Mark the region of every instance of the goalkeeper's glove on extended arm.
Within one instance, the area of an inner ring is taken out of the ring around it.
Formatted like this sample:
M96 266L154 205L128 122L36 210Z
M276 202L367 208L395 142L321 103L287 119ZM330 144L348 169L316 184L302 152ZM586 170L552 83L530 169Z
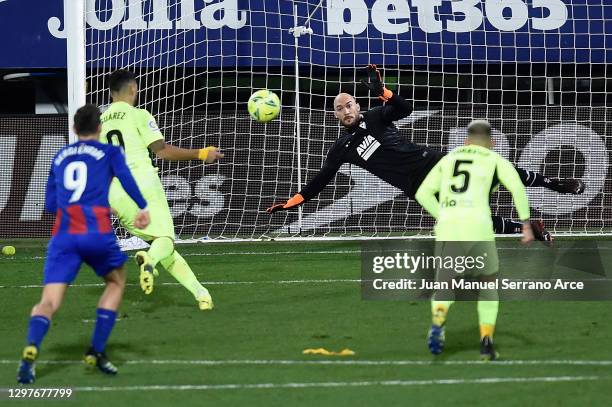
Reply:
M385 87L383 83L381 78L381 74L376 65L370 64L366 67L368 74L368 80L364 79L361 80L361 83L369 89L371 94L386 102L393 96L393 92Z
M290 209L296 207L300 205L305 201L302 195L298 193L291 198L287 201L277 204L267 208L266 213L271 214L278 211Z

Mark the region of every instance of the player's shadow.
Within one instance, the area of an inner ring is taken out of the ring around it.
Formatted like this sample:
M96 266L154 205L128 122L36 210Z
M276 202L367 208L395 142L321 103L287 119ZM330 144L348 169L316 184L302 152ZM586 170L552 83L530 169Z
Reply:
M84 370L86 365L82 361L85 353L89 345L90 338L84 336L78 343L55 345L48 348L45 353L54 355L53 359L49 360L49 363L42 364L37 367L37 377L40 378L49 375L54 375L72 366L82 366ZM143 350L147 357L149 355L145 348L136 346L127 342L112 342L108 347L114 356L112 360L116 365L121 366L124 360L130 359L129 355L137 354L143 357ZM68 361L72 363L64 363Z
M444 350L442 354L435 357L435 361L442 361L454 355L465 352L473 353L477 355L480 351L479 344L478 326L474 326L476 327L457 330L447 328L446 334L447 338ZM495 349L498 350L503 349L504 343L508 344L509 343L508 339L512 339L513 345L520 342L520 346L526 346L533 345L534 341L524 335L511 332L503 332L503 339L500 339L500 347Z
M456 354L464 352L479 352L479 341L477 327L457 330L447 327L445 346L442 354L436 357L436 360L444 360Z
M155 314L159 310L167 310L169 306L176 307L185 307L194 308L197 306L195 302L190 300L189 294L177 301L177 297L168 291L170 290L164 290L165 287L160 287L140 303L140 311L146 314Z

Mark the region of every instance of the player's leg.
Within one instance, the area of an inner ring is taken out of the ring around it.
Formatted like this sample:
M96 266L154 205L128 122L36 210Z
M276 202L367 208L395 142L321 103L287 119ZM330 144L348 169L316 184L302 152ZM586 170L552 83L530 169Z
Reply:
M500 356L495 350L493 343L493 339L499 307L499 297L497 289L484 289L479 291L477 308L478 312L480 337L480 355L483 360L494 360ZM497 250L494 241L483 245L484 249L479 252L486 252L486 266L479 277L481 282L495 282L498 277L499 262Z
M137 252L135 257L137 262L141 268L141 287L146 294L150 294L153 290L153 286L154 276L157 275L157 269L160 265L194 296L201 310L211 310L213 307L212 299L207 289L200 283L190 267L184 259L175 249L174 244L174 240L167 236L160 236L150 240L150 247L147 252L141 251ZM165 211L161 208L155 209L156 205L150 205L151 219L165 218L169 223L170 217L169 210ZM159 227L155 233L165 233ZM171 230L167 228L166 235L170 234Z
M173 221L163 188L156 174L141 175L134 174L139 185L147 182L148 188L141 188L148 203L148 207L151 215L151 222L148 227L142 230L136 229L133 225L133 220L138 209L131 199L125 199L127 196L120 185L112 184L109 198L111 205L117 212L122 225L132 234L142 238L151 245L148 251L140 251L136 253L135 258L140 268L140 281L141 287L146 294L152 293L154 285L154 278L157 273L156 267L160 264L182 285L192 293L202 310L212 309L213 305L210 295L207 289L201 285L184 259L175 251L174 244L175 235Z
M81 265L81 258L75 247L73 238L69 236L57 235L51 239L47 252L47 257L45 264L43 282L44 286L40 302L33 307L29 323L26 345L22 353L22 359L19 367L17 379L19 383L31 383L35 381L34 363L39 354L40 346L49 329L51 320L54 314L60 306L64 297L67 287L75 278Z
M429 349L432 354L437 355L443 352L445 341L445 328L446 318L449 310L454 301L446 300L447 301L431 300L432 322L427 338L427 344Z
M445 325L448 313L450 308L454 302L454 294L452 289L439 289L434 292L431 302L431 307L432 323L427 338L427 344L431 353L435 355L439 354L444 350L445 336ZM455 242L436 242L436 257L441 258L445 256L451 256L456 251L456 247L452 247ZM436 269L436 282L450 285L454 276L441 268Z
M172 237L168 236L162 236L158 237L151 237L146 240L150 243L150 247L148 251L138 251L135 256L136 261L140 268L140 282L143 292L148 295L152 293L154 285L154 279L158 274L156 266L163 259L171 256L174 251L174 241ZM155 209L155 216L158 217L161 215L165 217L165 213Z
M190 291L196 300L200 309L203 310L212 310L214 306L210 293L198 280L188 264L180 254L175 249L173 254L161 260L159 264L166 270L182 285Z
M480 346L480 355L483 360L496 360L500 355L495 351L493 343L493 336L495 331L496 323L499 307L499 299L497 290L480 290L477 308L478 312L480 336L481 345ZM497 275L483 276L479 279L484 282L495 281Z
M127 257L120 249L113 234L98 235L95 239L89 238L84 238L81 243L84 261L92 267L98 276L102 277L105 282L105 289L98 302L96 313L96 321L90 346L85 355L85 363L98 368L102 373L113 375L117 373L117 369L108 359L106 355L106 344L115 324L117 316L117 311L122 300L126 282L126 276L123 265L127 261Z
M22 353L22 359L19 366L17 380L20 384L28 384L35 382L34 363L37 358L41 344L49 329L51 320L55 312L59 309L65 294L68 285L64 283L52 283L44 286L41 299L32 309L27 331L26 345Z
M161 236L153 233L159 233L159 228L158 224L168 220L165 214L161 214L163 219L159 219L160 215L156 209L154 214L152 207L160 205L153 205L152 200L157 199L157 195L150 192L150 188L144 189L140 183L144 182L145 176L138 176L137 182L148 203L151 216L151 224L146 228L141 230L135 227L133 222L139 209L137 206L129 197L118 182L113 181L109 193L109 201L114 213L118 218L122 226L132 235L139 237L155 246L164 241L154 242L154 236ZM152 265L151 259L148 256L146 251L138 251L134 257L140 269L139 278L141 288L146 295L153 293L154 282L154 278L157 274L157 270ZM174 235L172 219L170 216L170 225L173 229L164 228L164 233L169 233L170 246L169 254L173 248L173 243ZM157 176L154 174L149 174L149 176Z
M152 191L147 199L151 216L151 224L143 232L155 237L150 242L150 249L146 252L138 252L135 257L143 269L152 269L152 273L147 273L152 283L156 268L160 265L194 296L201 310L211 310L214 306L209 292L198 280L189 265L175 249L174 240L174 229L173 220L161 185L157 192ZM141 278L141 288L144 286Z
M492 218L494 232L497 234L518 234L522 232L522 222L510 219L495 215ZM554 239L548 230L546 230L542 221L531 221L531 224L535 239L544 242L549 245L551 245Z
M136 252L136 259L141 269L141 287L146 294L150 294L153 290L153 281L155 275L157 275L157 267L161 266L179 282L184 287L191 292L198 303L201 310L211 310L214 305L209 292L198 280L188 264L180 254L175 250L173 240L168 237L163 236L155 238L151 241L151 248L146 252L142 251Z
M175 252L174 241L175 237L174 230L174 224L164 191L160 182L157 187L150 190L148 196L146 197L151 215L151 223L145 231L154 238L150 242L150 249L145 253L139 251L136 255L137 262L143 267L147 267L155 269L160 265L166 269L180 284L186 288L193 294L194 290L198 290L201 286L194 274L184 261L179 263L174 260L176 256L181 257Z
M91 345L85 356L85 362L91 366L95 366L105 374L116 375L117 369L110 361L106 355L106 345L116 321L118 308L122 300L126 282L125 269L122 267L108 274L104 277L106 284L105 290L99 300L96 312L96 321L92 338Z
M528 187L542 187L561 193L573 194L577 195L583 193L586 187L585 183L579 179L563 179L550 178L536 172L525 170L519 167L515 167L524 185Z

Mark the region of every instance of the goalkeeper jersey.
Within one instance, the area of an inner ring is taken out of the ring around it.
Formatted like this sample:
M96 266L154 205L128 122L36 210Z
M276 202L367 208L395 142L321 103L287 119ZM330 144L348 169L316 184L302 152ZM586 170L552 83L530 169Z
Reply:
M114 102L110 106L102 115L102 131L100 139L101 142L120 146L124 149L128 166L133 171L152 169L154 166L150 156L148 147L152 143L158 140L163 140L163 136L157 125L156 120L147 110L134 107L124 102Z
M501 182L511 193L520 219L527 220L530 216L530 210L524 186L517 172L511 163L492 150L476 145L467 145L455 149L445 156L436 164L423 181L416 194L416 200L438 221L435 228L437 240L466 240L477 241L494 240L494 235L489 202L491 192L497 189Z
M332 181L343 163L349 163L360 167L375 175L384 181L403 191L407 196L412 198L418 187L429 171L442 156L442 153L433 149L406 141L393 122L409 116L412 111L412 103L403 99L399 94L394 94L385 105L379 106L362 113L358 124L352 128L346 129L329 150L326 158L320 171L304 186L300 192L306 202L320 193L327 184Z

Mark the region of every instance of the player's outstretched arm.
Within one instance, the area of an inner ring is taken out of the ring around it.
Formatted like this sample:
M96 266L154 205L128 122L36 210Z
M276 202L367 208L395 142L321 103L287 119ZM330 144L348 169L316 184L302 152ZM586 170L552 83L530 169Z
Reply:
M420 186L415 195L416 200L430 215L436 219L438 219L439 211L439 203L436 194L438 194L440 190L441 178L441 160L430 171Z
M333 179L340 167L344 162L341 158L342 154L340 153L342 142L338 141L329 149L326 159L320 171L303 187L301 191L288 200L274 205L268 208L266 212L270 214L281 210L285 210L297 207L318 195Z
M148 146L156 155L158 158L171 161L197 160L201 160L209 163L213 163L223 158L224 156L217 147L211 146L200 149L186 149L174 146L166 143L162 140L157 140Z
M281 210L285 210L295 208L299 206L318 195L331 181L337 172L341 164L329 159L329 154L328 159L322 168L313 179L304 186L301 191L288 200L274 205L266 209L266 212L270 214Z
M46 211L53 213L57 213L57 197L55 181L55 175L53 169L53 165L50 170L47 182L45 196L45 207Z
M305 202L304 198L299 192L292 197L288 200L274 205L266 209L266 213L270 214L274 213L278 211L291 209L299 206Z
M408 116L412 113L413 107L412 103L408 101L399 95L393 93L391 90L387 89L382 81L381 75L376 65L371 64L366 67L368 74L368 80L362 79L361 83L369 89L371 95L377 97L385 103L381 111L382 120L386 122L390 122L399 120Z
M288 200L274 205L266 209L266 212L270 214L282 210L286 210L298 207L304 203L318 195L334 177L337 171L337 168L326 166L324 166L314 178L298 193Z

